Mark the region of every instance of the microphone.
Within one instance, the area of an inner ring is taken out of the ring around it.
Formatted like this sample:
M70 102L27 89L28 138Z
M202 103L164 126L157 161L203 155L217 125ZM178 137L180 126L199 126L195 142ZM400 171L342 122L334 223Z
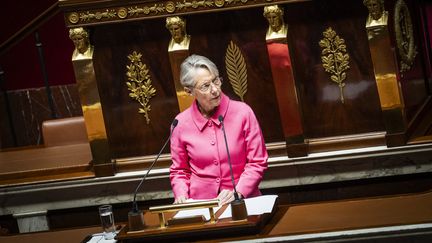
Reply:
M246 206L244 200L239 198L236 188L233 172L232 166L228 144L222 115L219 115L217 119L221 122L223 134L227 152L228 163L230 168L231 179L233 186L235 200L232 203L231 201L232 219L235 220L242 220L247 219L247 211Z
M144 227L144 221L142 212L138 209L138 205L136 201L136 199L138 191L155 164L163 151L170 140L172 133L177 125L178 125L178 120L174 119L172 123L172 128L169 136L165 142L161 149L152 163L149 167L144 177L143 177L138 185L135 190L133 199L132 208L128 215L129 223L129 230L135 231L138 230L142 230Z
M232 166L229 149L228 147L228 143L227 141L225 129L223 120L223 116L221 115L219 115L218 120L221 122L223 134L227 152L228 161L230 169L231 179L233 185L234 191L234 196L236 201L239 200L240 200L236 190L234 177L233 173Z

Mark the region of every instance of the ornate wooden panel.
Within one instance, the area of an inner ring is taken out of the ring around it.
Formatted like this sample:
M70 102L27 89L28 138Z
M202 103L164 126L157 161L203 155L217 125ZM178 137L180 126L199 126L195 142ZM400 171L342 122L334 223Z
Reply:
M348 4L342 4L338 1L326 1L324 2L311 2L288 5L286 11L291 41L290 45L295 72L299 87L299 93L303 111L305 131L306 138L315 138L373 132L384 130L382 122L379 100L373 73L368 46L367 35L365 31L365 8L360 1L353 1ZM330 80L330 76L322 67L321 52L319 42L323 37L323 32L330 27L345 41L347 52L350 58L349 69L346 73L344 92L344 104L340 99L340 91L338 85Z
M157 153L163 142L163 138L168 136L170 122L179 111L171 70L167 48L171 36L165 27L164 19L160 18L125 24L106 25L92 28L95 48L95 71L98 78L100 93L112 156L116 158L153 154ZM267 142L283 141L278 110L268 63L265 44L265 19L261 17L261 9L253 9L245 11L234 11L227 13L216 13L187 16L188 32L191 36L190 53L205 55L215 62L219 68L221 76L228 80L225 69L224 54L231 40L239 46L246 62L248 75L248 91L244 99L254 110L260 122ZM138 114L138 104L129 98L126 83L126 66L128 62L127 56L134 51L142 53L142 62L147 66L157 94L151 99L150 124L147 124L142 114ZM225 93L233 99L239 100L228 81L225 81L222 87Z

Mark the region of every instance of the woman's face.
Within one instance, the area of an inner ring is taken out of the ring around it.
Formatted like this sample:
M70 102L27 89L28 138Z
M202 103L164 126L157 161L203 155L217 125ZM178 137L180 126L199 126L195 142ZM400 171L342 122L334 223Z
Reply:
M215 85L211 82L217 77L208 70L204 68L199 68L196 73L195 81L196 81L194 88L191 91L192 94L196 99L201 109L201 112L204 112L204 115L211 115L215 108L219 106L221 99L221 86ZM204 86L208 86L208 84L210 88L205 93L199 89Z

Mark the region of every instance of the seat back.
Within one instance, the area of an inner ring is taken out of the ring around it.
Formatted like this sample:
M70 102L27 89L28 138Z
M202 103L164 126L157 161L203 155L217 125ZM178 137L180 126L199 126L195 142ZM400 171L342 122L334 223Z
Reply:
M88 143L88 139L84 119L83 116L64 118L59 119L47 120L42 123L42 133L44 141L44 145L47 147L54 146L58 146L75 144L84 143Z

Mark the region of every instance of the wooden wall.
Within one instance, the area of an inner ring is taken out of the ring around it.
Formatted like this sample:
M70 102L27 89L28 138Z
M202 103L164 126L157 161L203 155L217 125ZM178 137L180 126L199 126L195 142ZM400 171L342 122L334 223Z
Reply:
M365 25L367 10L359 0L348 4L342 4L338 1L310 1L298 3L281 4L285 9L285 19L289 27L289 44L303 121L305 137L309 139L367 133L384 131L379 100L371 62ZM98 81L112 157L117 158L153 154L157 153L168 134L170 122L179 111L167 49L171 37L165 26L165 17L138 21L103 25L91 27L92 39L95 49L95 70ZM189 52L207 56L216 63L224 80L228 79L226 74L224 58L228 44L232 41L239 47L245 59L248 77L248 91L244 99L254 110L261 125L267 143L285 141L280 118L266 45L265 36L268 25L267 21L263 16L263 6L246 9L186 15L187 31L191 36ZM346 98L345 104L340 103L338 86L332 82L322 66L319 42L323 37L323 33L328 27L332 27L345 40L350 58L350 65L344 90ZM151 101L151 123L147 125L143 116L137 113L138 104L128 97L126 70L127 58L134 50L143 54L142 60L150 69L152 81L157 93ZM225 93L233 99L239 100L227 81L221 87Z
M97 27L94 31L95 55L95 70L98 77L100 91L112 154L115 158L157 153L168 135L170 123L179 111L167 48L171 36L165 26L165 19L153 19L126 24L114 24ZM262 16L262 8L240 11L192 15L187 17L188 34L192 35L189 52L207 56L216 63L224 80L228 80L225 68L224 53L230 41L234 41L240 48L245 58L248 70L248 91L244 100L253 108L260 122L267 142L283 141L283 137L275 94L268 62L265 43L266 20ZM151 123L147 125L143 116L137 112L139 104L131 100L128 96L126 70L128 63L127 55L135 51L143 54L142 61L150 68L153 85L156 89L156 96L151 99ZM232 98L238 100L229 83L225 82L222 88L225 93Z
M339 1L314 1L305 3L288 5L286 9L289 28L289 35L291 39L290 48L292 55L303 115L304 129L307 138L317 138L373 132L385 130L382 120L379 99L369 52L365 21L367 14L367 9L363 6L362 1L350 1L350 4L343 4ZM345 103L341 104L339 88L330 78L323 68L321 58L321 48L318 43L323 37L323 32L330 27L344 40L347 48L347 53L350 57L349 64L350 68L347 73L344 90Z
M373 133L385 133L385 129L371 59L365 24L368 11L361 0L355 0L344 3L334 0L320 1L276 1L285 11L284 18L288 26L288 43L301 116L301 124L304 134L305 142L336 137L340 138ZM164 14L134 19L116 20L94 19L84 23L72 24L67 21L70 12L95 11L131 3L121 1L105 7L103 1L94 1L88 4L73 0L63 1L67 27L84 26L90 30L91 42L95 46L94 63L112 158L118 158L156 154L168 135L171 121L179 111L167 48L171 35L165 27L165 17L177 14ZM217 9L213 6L201 7L192 10L184 9L177 12L187 19L187 31L191 36L189 52L207 56L216 63L224 80L223 91L233 99L239 100L228 81L224 58L228 44L232 41L239 47L247 65L248 89L244 99L254 110L261 125L267 143L285 142L278 102L276 96L266 44L265 35L268 25L267 21L262 15L265 2L233 3L239 8L226 4L226 8ZM405 107L404 112L407 124L421 119L420 112L426 113L423 106L430 100L431 92L425 71L431 64L425 60L425 52L430 52L430 47L425 42L425 27L419 15L423 1L406 1L411 12L418 54L411 70L398 75ZM49 118L49 113L42 110L47 101L30 91L9 94L12 120L16 129L18 139L17 146L41 144L40 136L37 132L42 121ZM347 72L346 85L344 89L345 103L340 103L338 86L332 82L322 66L319 42L323 37L323 33L330 26L345 41L350 59L350 68ZM151 99L150 124L146 124L144 117L138 113L139 104L128 97L126 70L129 61L127 56L134 51L143 53L142 60L149 68L153 85L156 89L156 96ZM5 115L1 117L2 130L2 148L11 146L9 125ZM394 46L393 11L396 1L385 1L385 6L389 13L389 28ZM71 110L71 106L60 108L59 117L82 115L78 105ZM77 94L69 90L73 104L78 104ZM29 112L28 121L19 114ZM368 146L367 142L353 146ZM330 146L325 150L340 149ZM41 110L33 109L41 104ZM55 95L65 95L60 91ZM32 106L27 105L33 100Z
M43 145L43 140L41 126L44 120L52 119L45 88L37 88L33 89L4 91L0 95L0 126L0 147L1 149L39 145ZM52 86L51 89L53 95L54 105L58 118L78 116L82 115L81 105L79 101L78 92L75 84L68 85Z

